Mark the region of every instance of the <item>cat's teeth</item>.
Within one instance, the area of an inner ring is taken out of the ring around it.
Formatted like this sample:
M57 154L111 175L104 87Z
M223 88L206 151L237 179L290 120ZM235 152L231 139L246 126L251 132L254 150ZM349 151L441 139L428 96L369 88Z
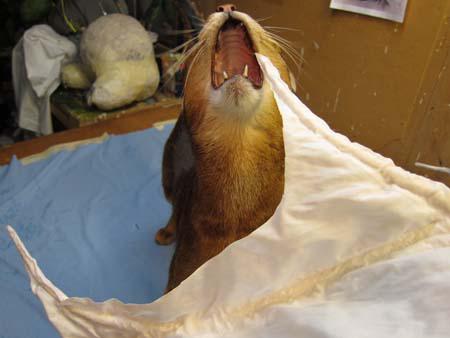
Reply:
M245 65L243 73L243 76L246 78L248 78L248 65Z

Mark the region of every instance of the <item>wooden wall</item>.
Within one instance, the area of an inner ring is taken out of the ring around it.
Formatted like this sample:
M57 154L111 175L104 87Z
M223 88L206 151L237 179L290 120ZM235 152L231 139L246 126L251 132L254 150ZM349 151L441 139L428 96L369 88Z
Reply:
M279 34L292 42L304 59L299 79L298 95L317 114L326 120L333 129L348 136L352 140L363 144L392 159L398 164L408 169L442 181L450 185L450 176L416 168L413 163L417 160L433 165L450 167L450 18L450 0L409 0L405 21L401 24L351 13L329 9L330 0L234 0L237 8L259 19L265 18L260 24L268 26L279 26L299 30L295 31L280 30ZM216 1L198 0L200 9L206 14L214 10Z

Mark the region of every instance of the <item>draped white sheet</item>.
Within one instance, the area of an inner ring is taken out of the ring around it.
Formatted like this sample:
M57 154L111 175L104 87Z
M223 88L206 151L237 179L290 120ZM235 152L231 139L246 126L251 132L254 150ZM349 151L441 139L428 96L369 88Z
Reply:
M12 72L16 105L18 109L18 123L20 127L41 134L51 134L53 130L51 118L50 98L51 94L55 91L61 82L60 75L62 67L76 58L77 52L76 45L69 39L57 33L48 25L35 25L26 31L13 50L12 57Z
M286 185L283 199L273 217L248 237L234 243L223 252L205 264L177 288L153 303L144 305L124 304L114 299L100 304L84 298L69 298L45 277L11 227L9 231L23 258L31 280L32 290L43 302L50 320L64 338L109 337L371 337L448 337L450 330L450 202L450 191L446 186L409 173L395 166L392 161L334 132L292 94L268 59L258 54L263 71L273 90L283 118L286 153Z

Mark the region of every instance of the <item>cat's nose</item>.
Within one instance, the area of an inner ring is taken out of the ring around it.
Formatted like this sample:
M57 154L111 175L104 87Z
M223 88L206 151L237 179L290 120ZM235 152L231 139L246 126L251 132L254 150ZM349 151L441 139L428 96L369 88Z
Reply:
M236 6L233 4L222 4L224 5L220 5L216 8L216 12L227 12L229 13L236 10Z

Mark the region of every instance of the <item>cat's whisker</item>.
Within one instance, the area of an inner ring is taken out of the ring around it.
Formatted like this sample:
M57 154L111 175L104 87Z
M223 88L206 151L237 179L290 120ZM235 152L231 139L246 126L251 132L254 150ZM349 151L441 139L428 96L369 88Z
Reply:
M304 59L301 55L288 41L283 39L276 35L272 34L268 32L269 38L270 38L291 58L296 62L294 63L305 63Z
M272 26L263 26L264 29L269 30L284 30L289 31L305 33L303 32L305 31L298 29L286 27Z
M255 19L255 21L260 22L265 21L272 18L274 16L266 16L268 17L258 18L260 19Z
M164 52L157 55L155 56L159 57L165 54L169 53L173 53L178 51L188 46L193 42L198 39L198 36L196 36L176 47L168 50Z
M194 64L195 64L198 58L206 49L206 44L203 44L199 49L197 53L192 61L192 62L187 72L186 78L186 82L188 79L190 74Z
M164 35L168 35L170 36L177 35L181 35L193 33L197 33L202 29L188 29L184 30L176 30L164 31L160 34Z
M177 71L179 71L181 65L185 63L188 58L192 56L192 54L196 52L197 50L197 54L194 58L194 60L198 57L198 53L201 53L199 52L205 48L203 41L199 41L188 50L184 51L179 60L178 60L163 74L163 78L167 78L166 79L162 86L165 87L169 82L175 75Z

